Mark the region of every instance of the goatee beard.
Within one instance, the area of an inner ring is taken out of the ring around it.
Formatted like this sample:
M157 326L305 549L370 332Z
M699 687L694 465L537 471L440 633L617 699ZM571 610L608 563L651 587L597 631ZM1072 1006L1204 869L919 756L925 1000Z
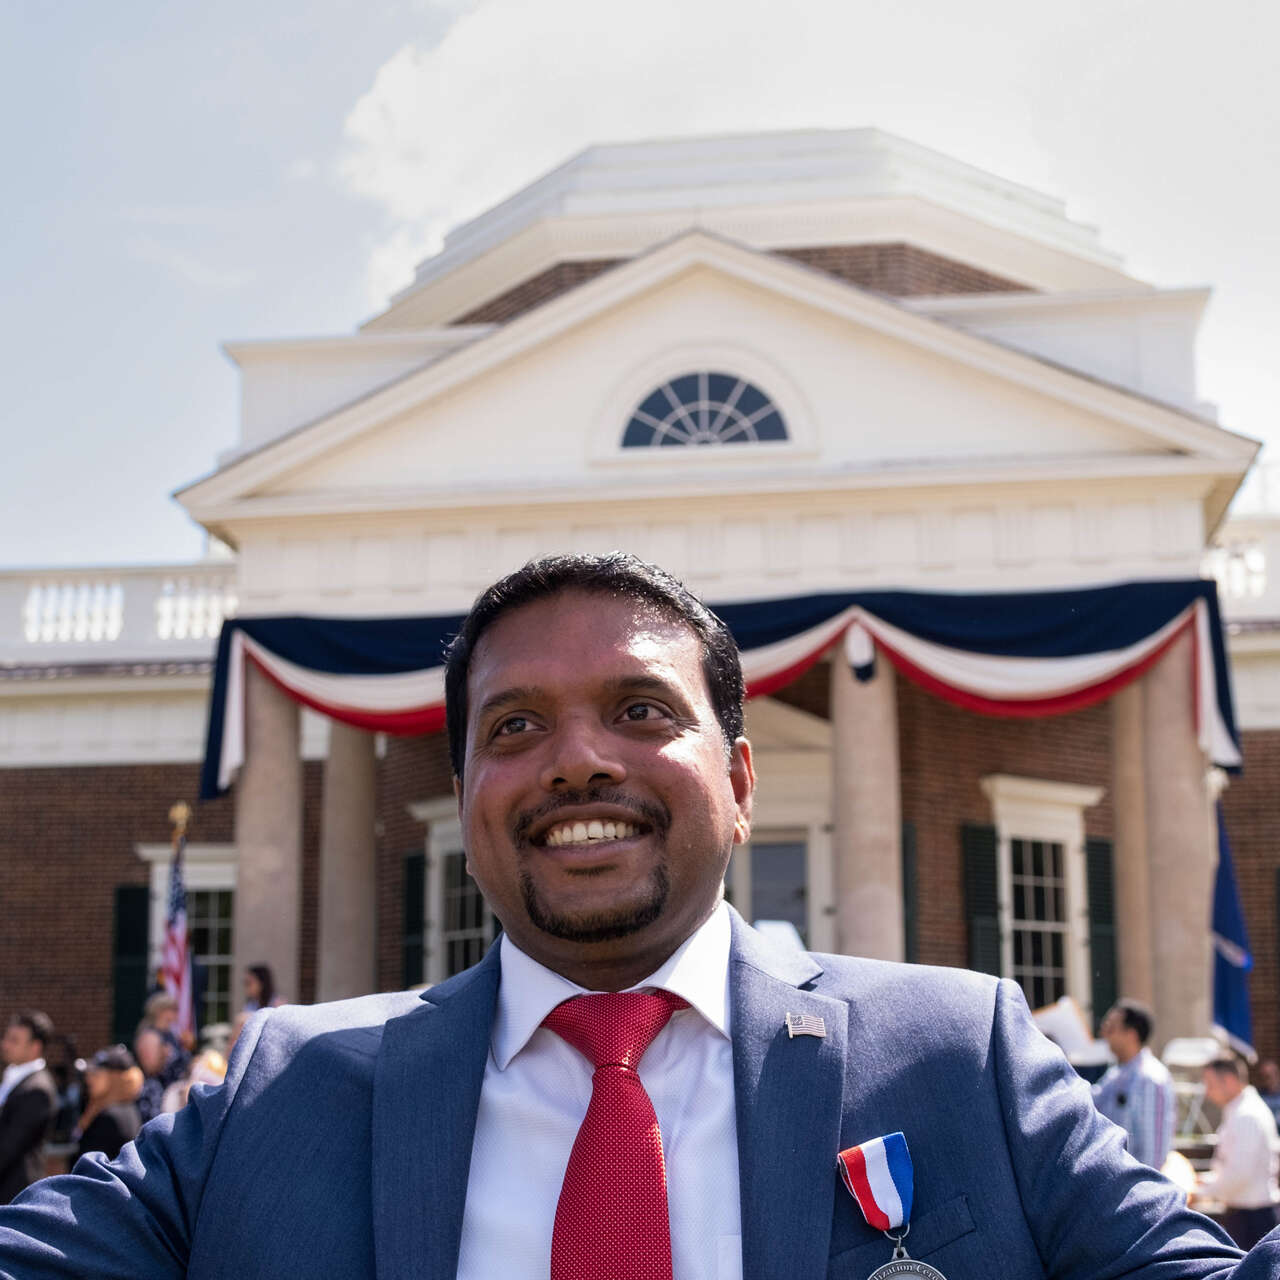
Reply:
M666 866L660 863L652 872L647 885L648 893L642 900L611 910L572 914L561 914L552 910L540 899L536 886L527 870L521 869L520 886L526 911L532 924L548 935L565 940L582 943L603 942L627 936L647 927L662 914L670 892L670 881Z

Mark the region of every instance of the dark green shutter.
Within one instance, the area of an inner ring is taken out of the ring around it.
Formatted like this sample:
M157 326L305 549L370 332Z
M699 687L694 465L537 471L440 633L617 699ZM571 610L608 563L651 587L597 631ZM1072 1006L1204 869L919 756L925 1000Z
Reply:
M148 886L120 885L114 890L113 997L112 1035L114 1040L131 1044L137 1025L143 1016L143 1008L148 992L150 894Z
M918 879L916 835L914 823L903 820L901 834L904 944L904 959L911 964L918 960L918 922L917 917Z
M1086 839L1087 890L1091 968L1091 993L1093 1021L1096 1026L1118 997L1118 971L1116 941L1113 857L1112 841L1103 839Z
M425 979L425 934L426 930L425 905L426 856L422 851L405 855L403 862L402 986L406 988L421 984Z
M968 964L971 969L999 976L1001 972L1001 945L998 910L997 832L994 827L965 824L961 829L966 918L968 934Z

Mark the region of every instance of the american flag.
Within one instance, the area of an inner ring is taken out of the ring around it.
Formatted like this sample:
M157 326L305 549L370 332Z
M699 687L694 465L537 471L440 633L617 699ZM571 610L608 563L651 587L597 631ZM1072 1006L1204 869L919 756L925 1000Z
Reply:
M805 1014L798 1014L787 1012L785 1019L785 1025L790 1039L798 1035L807 1035L825 1039L826 1032L824 1019L818 1016Z
M161 977L164 988L178 1002L178 1019L175 1029L178 1034L195 1033L192 970L188 936L186 891L183 876L183 855L186 844L185 834L176 837L170 871L169 888Z

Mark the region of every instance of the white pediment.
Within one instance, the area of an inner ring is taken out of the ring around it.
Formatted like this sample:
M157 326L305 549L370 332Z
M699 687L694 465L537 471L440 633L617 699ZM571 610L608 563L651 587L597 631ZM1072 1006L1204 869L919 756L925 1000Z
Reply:
M185 505L205 522L254 516L503 502L576 502L695 491L742 492L995 480L1169 473L1239 476L1256 446L1203 420L967 333L814 271L694 231L603 275L350 405L229 465L181 494ZM747 378L774 400L791 432L787 443L623 450L620 439L630 413L646 392L672 376L710 367Z

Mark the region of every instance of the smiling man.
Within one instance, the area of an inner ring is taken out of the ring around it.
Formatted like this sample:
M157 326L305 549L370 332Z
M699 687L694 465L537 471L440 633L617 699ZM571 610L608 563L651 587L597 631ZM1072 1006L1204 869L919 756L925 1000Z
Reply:
M871 1277L1256 1280L1280 1274L1280 1231L1243 1256L1168 1183L1124 1153L1124 1133L1095 1113L1089 1090L1031 1022L1019 988L978 974L800 953L770 945L721 901L731 849L749 837L754 780L737 650L723 623L664 571L618 553L537 560L493 586L477 600L447 658L447 720L468 864L505 931L480 965L428 991L261 1012L243 1033L222 1089L197 1090L185 1111L155 1122L111 1164L86 1157L71 1176L42 1182L0 1213L0 1275L19 1277L355 1277L389 1280L761 1280Z

